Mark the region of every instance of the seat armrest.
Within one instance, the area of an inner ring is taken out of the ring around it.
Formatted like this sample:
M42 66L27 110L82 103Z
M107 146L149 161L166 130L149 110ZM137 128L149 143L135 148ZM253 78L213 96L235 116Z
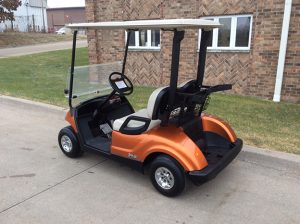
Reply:
M144 132L148 129L149 125L150 125L151 119L143 117L133 116L128 116L125 121L120 128L120 130L119 131L124 134L132 135L136 135L140 134ZM145 123L141 126L137 127L128 127L128 123L131 121L137 121Z

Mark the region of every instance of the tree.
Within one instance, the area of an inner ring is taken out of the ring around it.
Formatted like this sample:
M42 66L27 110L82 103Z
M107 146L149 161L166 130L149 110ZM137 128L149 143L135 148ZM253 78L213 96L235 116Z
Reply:
M21 4L21 0L0 0L0 22L7 20L13 21L14 19L14 12L12 12L17 10L17 9Z

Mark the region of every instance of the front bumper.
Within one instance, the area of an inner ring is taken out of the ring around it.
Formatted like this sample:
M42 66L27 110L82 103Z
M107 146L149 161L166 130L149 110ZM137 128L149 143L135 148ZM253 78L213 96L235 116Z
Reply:
M202 170L192 171L188 173L189 178L191 179L194 184L199 185L200 185L212 179L217 176L217 174L221 171L238 155L241 150L243 145L243 141L241 139L237 139L236 142L233 143L233 147L229 149L223 157L222 159L221 159L217 162L209 165L203 169Z

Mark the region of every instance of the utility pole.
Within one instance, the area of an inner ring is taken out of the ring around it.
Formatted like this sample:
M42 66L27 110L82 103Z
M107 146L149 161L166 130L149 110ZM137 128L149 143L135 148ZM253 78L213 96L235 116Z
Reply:
M42 11L43 23L43 27L42 32L45 33L46 32L45 28L45 24L44 13L44 0L41 0L42 5L41 3L42 7Z
M32 15L33 27L33 32L36 32L35 19L34 15Z
M11 30L14 31L14 28L13 19L10 19L11 25Z
M27 1L25 4L26 8L27 20L27 32L30 32L29 18L29 14L28 9L29 4Z

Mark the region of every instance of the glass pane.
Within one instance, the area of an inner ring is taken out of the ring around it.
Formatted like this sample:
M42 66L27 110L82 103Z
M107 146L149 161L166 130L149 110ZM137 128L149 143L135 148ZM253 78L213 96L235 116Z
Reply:
M231 18L221 18L220 17L219 22L224 25L220 28L219 27L218 36L218 47L229 47L230 45L230 41L231 23Z
M84 66L76 67L74 68L73 89L73 97L72 101L74 105L97 96L106 95L110 93L112 89L109 83L109 75L113 72L121 72L122 68L122 61L110 63ZM67 81L67 89L69 89L69 78ZM69 76L70 79L70 73Z
M235 46L238 47L248 47L249 40L250 28L251 17L238 17L237 20L236 37L236 41Z
M160 30L152 30L151 33L151 46L159 47L160 45Z
M141 30L139 33L139 46L147 46L147 40L148 42L147 37L147 30Z
M129 46L135 46L136 45L135 40L135 31L130 31L130 37Z

